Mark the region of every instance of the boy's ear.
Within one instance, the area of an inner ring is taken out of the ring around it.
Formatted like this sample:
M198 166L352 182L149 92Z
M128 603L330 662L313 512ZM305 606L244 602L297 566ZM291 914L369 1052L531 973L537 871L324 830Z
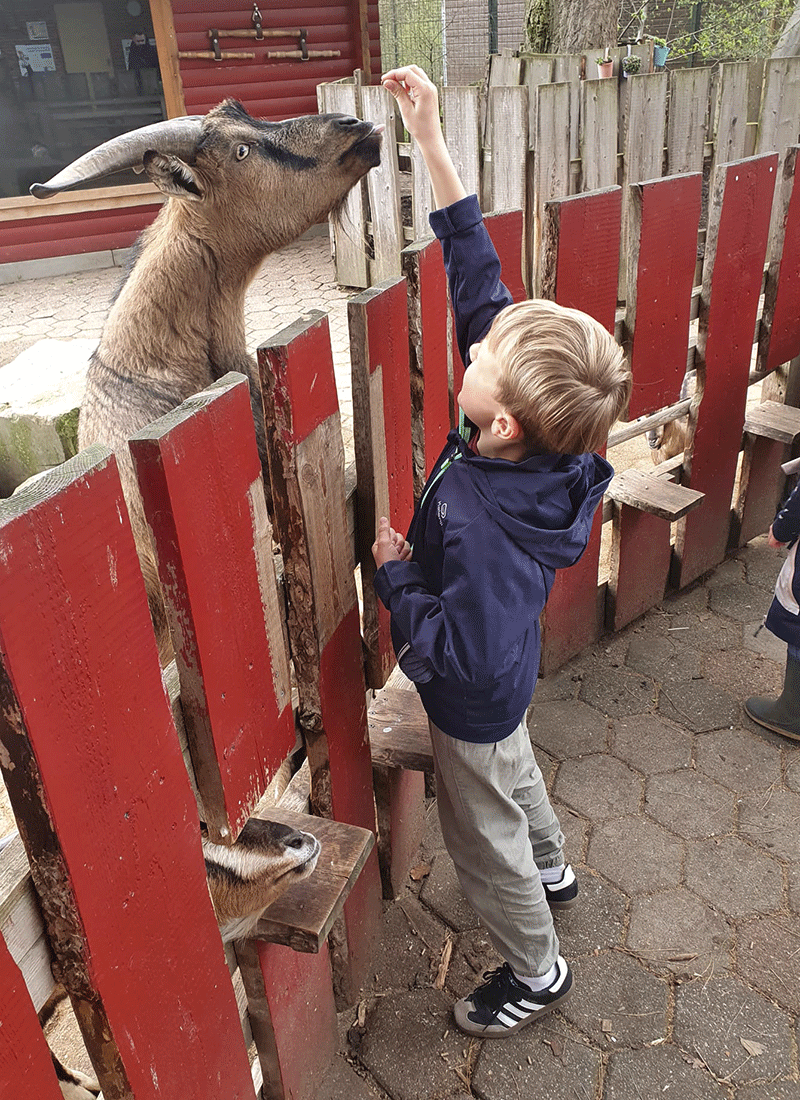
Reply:
M501 409L496 415L492 424L492 434L504 442L512 442L521 439L524 434L521 426L516 418L505 410Z

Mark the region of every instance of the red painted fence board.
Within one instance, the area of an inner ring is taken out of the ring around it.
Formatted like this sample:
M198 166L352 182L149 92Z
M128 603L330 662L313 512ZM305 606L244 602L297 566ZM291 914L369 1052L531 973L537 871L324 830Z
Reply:
M382 688L394 664L388 613L376 598L372 582L376 568L371 551L379 516L386 514L395 528L405 533L410 525L414 495L411 395L409 376L409 343L408 298L405 278L370 288L348 302L353 394L355 457L359 490L356 498L357 514L358 556L361 564L367 675L370 688Z
M680 522L676 551L679 561L679 585L683 587L722 561L729 541L732 495L741 440L756 319L762 283L778 157L773 153L721 166L714 177L698 337L698 382L704 392L698 411L691 465L690 487L706 494L704 505Z
M173 631L181 685L181 703L211 839L224 843L234 840L295 741L288 663L280 621L272 555L272 533L267 514L247 378L232 373L135 436L130 443L148 521L156 545L159 570Z
M621 212L621 192L618 187L546 203L542 272L543 293L560 304L585 310L613 333L618 277L618 246ZM597 639L601 630L602 616L598 607L598 573L601 541L602 515L598 508L587 547L579 562L567 569L558 572L543 615L541 672L546 675Z
M39 1100L63 1100L50 1055L22 975L12 958L2 936L0 936L0 1099L10 1100L24 1094Z
M0 726L6 783L43 906L49 936L107 1098L134 1095L139 1100L215 1094L252 1100L252 1084L236 1004L208 894L196 811L161 674L141 576L114 459L106 448L94 446L0 507Z
M632 221L629 232L633 247L631 257L636 269L630 282L626 321L629 332L633 333L631 348L633 387L629 409L629 420L651 413L678 400L686 369L691 306L697 257L698 230L702 196L702 173L695 173L641 183L633 186Z

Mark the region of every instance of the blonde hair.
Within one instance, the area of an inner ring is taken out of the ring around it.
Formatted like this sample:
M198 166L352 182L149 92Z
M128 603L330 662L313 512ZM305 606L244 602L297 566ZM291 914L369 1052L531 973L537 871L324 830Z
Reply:
M601 324L584 312L536 298L510 306L497 315L486 337L487 345L500 367L497 401L520 423L526 442L534 452L575 454L598 450L605 445L610 428L624 410L629 400L632 382L630 370L619 345Z

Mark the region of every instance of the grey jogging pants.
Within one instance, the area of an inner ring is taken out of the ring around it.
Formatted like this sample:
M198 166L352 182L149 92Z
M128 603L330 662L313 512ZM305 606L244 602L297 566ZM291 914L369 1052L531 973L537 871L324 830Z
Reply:
M438 810L443 836L465 896L486 927L495 948L518 973L531 976L547 973L557 958L559 945L538 870L563 863L563 834L548 797L542 775L534 756L524 720L510 736L495 744L476 744L451 738L429 722L436 774Z

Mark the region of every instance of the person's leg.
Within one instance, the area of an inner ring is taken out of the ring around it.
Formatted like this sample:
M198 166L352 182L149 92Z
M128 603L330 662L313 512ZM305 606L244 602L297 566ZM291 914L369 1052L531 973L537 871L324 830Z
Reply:
M800 648L788 645L783 689L779 697L775 700L762 697L752 697L747 699L744 704L745 711L752 720L764 727L794 740L800 740Z
M487 928L496 948L518 974L539 975L547 973L558 956L558 941L534 856L530 836L530 819L514 797L517 790L531 790L530 743L524 722L511 736L496 744L474 744L453 739L430 724L437 784L437 801L443 836L466 897ZM546 826L540 826L540 849L550 849L549 859L556 861L559 849L552 839L545 843ZM541 806L541 799L533 797L528 802Z

